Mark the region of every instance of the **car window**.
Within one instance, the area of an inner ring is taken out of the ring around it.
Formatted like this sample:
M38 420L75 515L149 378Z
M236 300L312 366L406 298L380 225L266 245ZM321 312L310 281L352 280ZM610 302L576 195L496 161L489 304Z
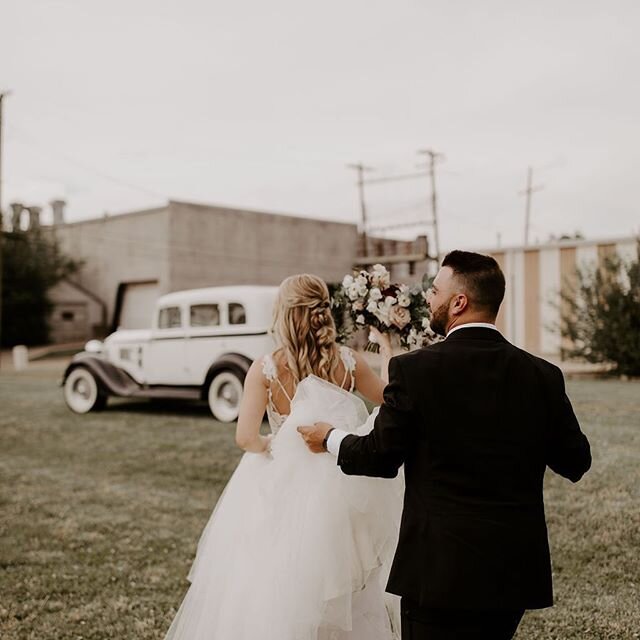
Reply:
M220 319L219 306L216 304L201 304L191 306L190 311L190 325L193 327L201 327L218 326L220 323Z
M181 312L180 307L174 306L176 307L167 307L160 309L158 321L158 329L166 329L180 327L182 323L181 320Z
M239 303L230 303L228 309L229 320L229 324L235 325L242 324L246 324L246 314L245 309L243 305Z

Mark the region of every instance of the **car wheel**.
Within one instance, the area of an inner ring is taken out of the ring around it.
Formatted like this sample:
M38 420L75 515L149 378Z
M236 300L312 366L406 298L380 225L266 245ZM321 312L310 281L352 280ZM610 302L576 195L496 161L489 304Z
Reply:
M65 381L64 386L64 398L67 405L73 412L80 414L103 409L107 401L107 395L103 393L99 386L98 382L92 373L86 367L77 367L70 372Z
M241 397L243 390L243 380L241 376L233 371L226 370L217 373L210 383L208 389L207 396L209 407L214 418L221 422L227 423L236 421L238 417Z

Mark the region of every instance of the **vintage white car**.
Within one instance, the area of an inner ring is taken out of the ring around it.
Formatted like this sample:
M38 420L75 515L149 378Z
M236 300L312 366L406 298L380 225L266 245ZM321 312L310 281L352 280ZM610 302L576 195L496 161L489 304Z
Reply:
M109 396L160 399L179 399L207 400L214 417L223 423L237 420L245 375L253 360L274 348L272 337L268 334L277 287L261 286L228 286L197 289L175 292L160 297L155 306L151 330L117 330L102 342L95 340L88 342L83 352L75 355L64 374L62 384L66 403L73 412L83 413L104 408Z

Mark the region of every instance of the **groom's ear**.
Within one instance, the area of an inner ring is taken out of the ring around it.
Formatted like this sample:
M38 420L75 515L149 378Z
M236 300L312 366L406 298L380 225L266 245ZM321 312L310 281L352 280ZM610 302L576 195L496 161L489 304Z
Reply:
M450 306L450 312L454 315L459 315L463 313L469 306L469 302L466 294L462 293L458 293L452 298Z

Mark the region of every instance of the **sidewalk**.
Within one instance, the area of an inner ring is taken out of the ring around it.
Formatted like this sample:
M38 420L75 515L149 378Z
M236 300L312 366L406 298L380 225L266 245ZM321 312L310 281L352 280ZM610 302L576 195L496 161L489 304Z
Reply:
M27 367L24 371L32 372L37 371L62 372L71 359L73 353L81 351L84 346L85 342L78 342L74 343L69 343L36 347L28 347L28 353L29 361ZM22 372L16 372L13 362L12 349L5 349L0 352L0 375L9 373L13 374Z

